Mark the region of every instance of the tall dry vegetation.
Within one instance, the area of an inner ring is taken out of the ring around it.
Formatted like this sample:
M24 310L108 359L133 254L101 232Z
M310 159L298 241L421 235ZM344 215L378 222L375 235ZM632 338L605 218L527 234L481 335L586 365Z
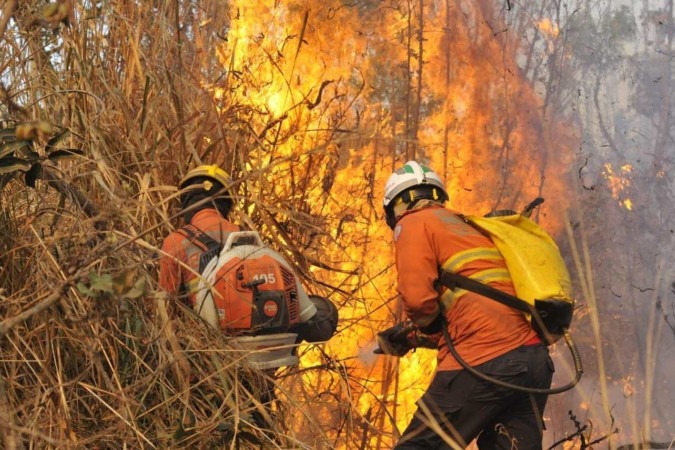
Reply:
M545 130L530 87L505 81L502 48L484 22L492 18L488 2L481 2L467 19L462 8L419 8L398 3L364 2L347 7L340 2L321 10L322 28L308 20L309 12L291 6L286 12L297 33L270 39L256 33L257 56L233 66L224 49L244 44L227 40L232 22L222 1L112 2L95 3L6 2L0 24L2 105L5 109L0 228L3 238L0 249L2 369L0 421L5 448L20 448L23 443L43 447L191 447L233 442L233 434L275 445L251 423L260 373L244 372L224 338L208 331L190 311L162 299L156 288L156 262L160 241L178 222L173 185L195 164L218 162L240 182L238 220L260 230L267 241L294 261L306 284L354 312L340 326L354 334L338 343L355 351L402 311L395 304L385 237L378 197L379 181L397 160L422 156L421 141L427 139L429 158L447 171L457 166L458 177L451 177L458 205L515 206L522 196L540 194L546 172L559 171L552 156L536 153L543 139L553 151L565 146ZM384 358L370 367L355 367L353 355L337 360L320 348L311 350L313 367L286 372L278 394L285 398L274 431L279 446L387 448L420 391L420 379L433 373L433 355L416 354L405 362ZM297 97L274 113L249 98L268 91L270 66L299 64L283 75ZM338 67L377 52L370 66L355 66L303 85L320 63ZM525 167L531 174L523 177L504 176L496 186L481 181L517 164L519 151L538 163ZM352 35L371 39L370 48L354 39L336 50L337 29L352 21ZM421 35L429 15L434 16L433 45ZM476 62L484 79L466 88ZM321 282L311 278L318 271L340 273ZM243 378L254 381L253 396L238 383ZM454 61L456 51L474 59ZM539 136L526 145L519 136ZM302 46L315 52L297 57ZM421 58L442 51L445 58ZM422 122L436 113L432 126ZM360 139L365 128L373 139Z
M308 12L292 6L288 11L298 33L280 38L277 49L235 67L218 49L242 45L227 40L232 18L223 1L160 1L46 2L7 0L0 17L0 446L7 448L153 448L208 447L238 441L242 446L261 441L271 446L321 448L385 448L395 437L404 390L410 387L398 360L387 359L374 369L355 371L348 360L336 360L319 347L315 367L283 372L278 394L285 398L273 426L274 442L251 422L259 392L268 380L245 367L223 337L208 330L190 311L163 299L156 289L156 264L160 240L178 224L174 185L189 168L200 163L219 163L239 180L239 220L261 231L266 241L288 255L312 289L361 314L342 321L341 330L355 330L351 342L338 341L350 350L372 338L372 332L401 312L392 306L393 283L374 261L382 258L383 233L371 225L382 222L376 186L395 160L421 155L425 138L431 159L445 170L459 206L518 206L514 203L564 178L567 143L551 124L562 120L546 118L556 100L547 98L543 115L528 85L521 84L506 55L510 35L485 28L498 20L489 1L475 2L476 12L464 2L443 2L444 9L421 1L407 5L444 19L443 26L430 25L397 2L361 2L323 10L323 30L308 20ZM360 19L352 34L372 38L371 48L362 48L353 42L343 43L357 57L372 53L379 55L367 70L357 66L345 79L317 78L287 110L276 114L246 99L268 88L259 68L297 61L301 46L315 50L289 80L309 79L313 64L342 57L332 33L351 17ZM553 417L583 448L593 441L585 417L569 417L561 406ZM316 271L341 272L335 286L311 278ZM433 370L421 359L410 359L414 376ZM359 123L368 121L376 138L360 141ZM603 339L599 330L585 332L587 348ZM320 119L309 125L294 120L309 111ZM379 302L376 309L358 299L365 291ZM564 208L567 200L560 195L551 211ZM510 176L518 168L531 169L527 176ZM447 108L430 126L424 119ZM606 415L610 405L605 395L599 408ZM486 78L472 84L475 69ZM379 270L371 275L362 269L369 264ZM600 430L600 442L615 430ZM552 438L562 446L568 433ZM443 103L455 94L461 101ZM314 123L322 123L320 140ZM582 255L590 279L589 259ZM532 29L528 14L523 29ZM253 393L240 384L246 378ZM432 52L442 48L442 59Z
M175 448L263 442L275 447L304 446L287 432L284 408L278 407L272 422L273 437L261 432L252 420L253 414L266 414L255 399L269 380L245 366L223 337L209 330L190 310L166 301L156 289L156 263L161 239L177 224L173 185L194 164L218 162L236 174L258 143L259 135L249 125L250 109L214 99L212 87L224 82L225 70L216 58L215 49L226 37L229 19L222 2L132 2L120 1L46 4L42 1L4 2L0 27L0 110L3 118L0 237L0 448ZM240 218L255 226L278 199L270 198L253 218L242 213ZM315 445L324 438L309 422L307 430Z

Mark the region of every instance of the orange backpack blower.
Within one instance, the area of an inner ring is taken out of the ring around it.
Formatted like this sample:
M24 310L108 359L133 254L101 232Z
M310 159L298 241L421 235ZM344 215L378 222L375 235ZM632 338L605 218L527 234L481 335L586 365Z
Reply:
M293 272L281 255L265 246L256 232L248 231L230 233L224 244L219 243L195 227L187 226L180 230L196 245L204 250L200 262L200 279L194 308L208 323L232 335L255 334L284 333L299 322L299 285Z

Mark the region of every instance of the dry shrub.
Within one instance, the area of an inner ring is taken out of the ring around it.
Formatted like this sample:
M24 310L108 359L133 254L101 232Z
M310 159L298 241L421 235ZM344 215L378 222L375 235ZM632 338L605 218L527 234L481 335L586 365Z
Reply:
M209 327L192 310L157 293L151 271L146 267L152 260L152 254L142 246L132 246L118 237L114 231L105 232L102 239L97 239L90 221L68 220L70 233L43 237L40 223L45 216L31 214L36 220L20 226L10 251L2 254L3 279L8 280L0 308L4 320L0 323L2 384L0 396L3 406L0 418L6 448L20 448L21 443L42 448L120 448L121 443L136 448L167 448L210 447L232 443L238 438L241 445L263 442L285 448L292 445L286 436L284 410L279 408L265 409L258 402L275 382L264 374L248 368L241 352L234 351L224 336ZM266 434L260 430L261 423L268 423L271 431ZM24 267L19 273L10 268Z
M229 22L218 2L200 2L199 6L177 2L112 2L77 4L66 1L47 11L41 1L5 2L0 25L0 126L4 131L2 145L26 138L29 143L10 155L40 167L31 183L22 170L0 172L0 281L0 448L205 448L230 446L303 447L288 430L287 407L261 407L260 400L275 383L269 375L249 368L223 335L210 329L196 314L156 290L158 248L163 237L178 224L172 195L176 181L194 164L216 162L235 172L242 157L254 147L256 139L247 126L247 109L218 102L204 80L217 80L223 69L215 63L215 44ZM30 136L18 136L19 126L42 123L50 125ZM57 148L73 154L62 162L50 157ZM243 212L240 219L256 223Z

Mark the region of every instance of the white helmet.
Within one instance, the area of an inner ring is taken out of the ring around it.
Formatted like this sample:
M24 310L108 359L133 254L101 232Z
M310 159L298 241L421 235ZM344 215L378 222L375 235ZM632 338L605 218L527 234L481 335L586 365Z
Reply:
M383 204L385 211L387 223L392 229L395 226L396 220L394 213L394 206L401 203L411 203L421 199L431 199L442 203L448 200L448 196L443 183L439 176L428 167L415 161L408 161L403 167L395 171L386 182Z

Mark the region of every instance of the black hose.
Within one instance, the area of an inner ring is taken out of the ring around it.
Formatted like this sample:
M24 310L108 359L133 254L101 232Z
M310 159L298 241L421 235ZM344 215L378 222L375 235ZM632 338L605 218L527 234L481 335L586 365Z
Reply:
M442 306L440 312L442 320L443 334L449 350L462 367L477 378L484 380L499 386L522 392L534 394L545 394L550 395L564 392L571 389L579 382L583 373L583 368L580 356L577 348L572 338L567 329L563 329L563 337L571 353L575 369L575 377L571 382L561 387L545 389L543 388L531 388L508 383L489 376L468 365L459 355L455 349L448 331L447 321L445 317L445 311Z

